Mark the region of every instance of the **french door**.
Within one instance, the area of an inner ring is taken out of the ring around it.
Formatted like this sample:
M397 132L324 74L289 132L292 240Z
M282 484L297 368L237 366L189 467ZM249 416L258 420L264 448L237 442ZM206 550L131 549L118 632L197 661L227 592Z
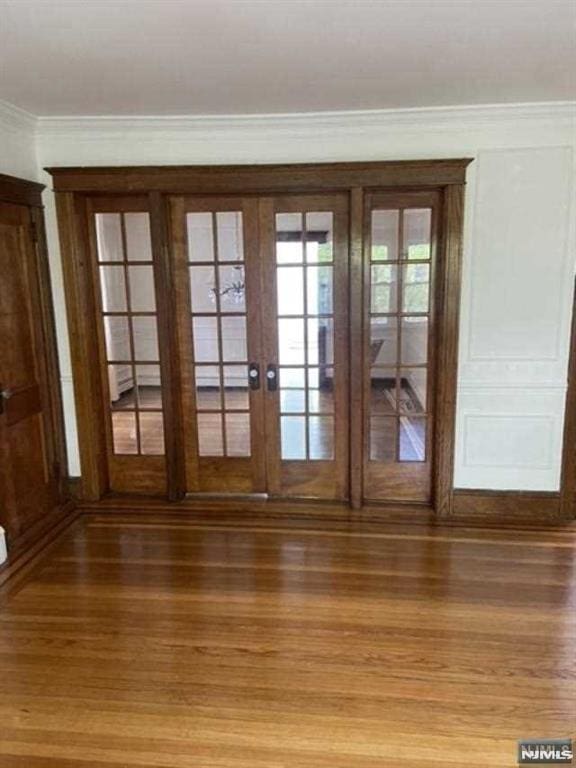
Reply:
M171 225L175 262L175 309L178 320L185 430L187 491L194 493L266 493L270 495L344 499L348 493L347 331L348 325L348 224L346 195L272 197L242 197L180 198L172 200Z
M76 351L79 361L91 361L90 371L76 364L83 459L95 498L111 491L183 498L184 494L349 500L353 506L384 502L432 505L442 514L450 514L453 463L459 278L465 161L439 163L346 165L323 168L279 166L269 170L236 168L135 171L133 191L125 194L117 173L68 179L82 191L58 193L67 279L74 292L70 319L84 329ZM102 182L110 193L92 191Z

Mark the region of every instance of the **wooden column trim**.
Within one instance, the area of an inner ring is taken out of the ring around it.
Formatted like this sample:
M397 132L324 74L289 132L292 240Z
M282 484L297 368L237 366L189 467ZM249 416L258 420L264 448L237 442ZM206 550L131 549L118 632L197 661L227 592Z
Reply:
M442 239L440 257L438 305L442 310L438 323L437 364L437 386L435 450L435 465L433 472L435 513L440 517L450 516L453 511L453 489L456 410L461 273L464 203L464 184L449 186L444 189L442 213Z
M48 389L51 441L58 478L60 495L64 497L68 495L67 481L68 466L61 389L60 371L56 340L56 329L52 295L52 287L49 264L43 209L34 205L30 210L31 221L33 228L36 250L43 332L46 361L46 378Z
M150 192L149 197L150 223L155 279L160 363L162 386L167 484L167 495L169 500L174 501L184 498L186 490L184 418L182 411L181 368L177 321L172 310L176 303L174 284L174 272L168 236L169 221L166 200L159 192Z
M360 187L351 190L350 201L350 294L349 298L350 336L350 353L349 376L350 395L349 399L350 447L350 504L353 509L360 509L363 501L363 463L364 365L363 352L364 346L363 273L364 223L364 190Z
M576 382L576 281L575 283L573 300L571 332L565 412L562 461L560 496L560 516L565 519L576 519L576 513Z
M77 205L85 207L85 201L81 199L77 201L73 193L55 193L56 200L69 333L77 420L79 426L78 441L82 476L81 497L83 501L97 501L108 488L108 480L105 437L99 412L102 396L99 366L95 364L99 359L96 335L94 331L95 313L89 275L89 265L86 261L89 255L86 245L86 233L81 231L80 218L77 214ZM81 220L87 221L85 214Z

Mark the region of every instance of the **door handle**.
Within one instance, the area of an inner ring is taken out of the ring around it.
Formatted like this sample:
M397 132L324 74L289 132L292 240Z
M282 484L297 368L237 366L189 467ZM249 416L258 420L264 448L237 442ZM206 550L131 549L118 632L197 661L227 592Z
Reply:
M13 390L8 388L4 388L1 384L0 386L0 414L4 413L4 402L10 400L14 394Z
M259 364L255 363L250 363L248 372L249 380L249 388L254 391L259 390L260 386L260 368Z
M273 392L277 390L278 381L277 372L277 367L273 364L268 364L266 373L267 387L268 391Z

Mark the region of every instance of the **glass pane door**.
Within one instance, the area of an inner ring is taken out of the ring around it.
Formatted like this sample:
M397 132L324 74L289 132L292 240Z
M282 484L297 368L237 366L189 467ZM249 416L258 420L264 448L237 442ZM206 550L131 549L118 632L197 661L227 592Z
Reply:
M434 312L434 234L436 198L432 193L415 193L397 196L373 194L369 199L366 239L367 243L365 266L367 280L365 326L366 349L365 496L370 499L430 501L431 440L434 397L432 323Z
M163 395L158 336L158 314L156 296L155 266L153 260L149 214L146 210L147 201L134 197L115 200L94 198L90 200L95 296L99 317L98 330L103 361L102 374L105 400L110 488L117 491L130 491L137 487L141 492L164 493L166 480Z
M221 199L180 199L173 202L173 227L179 236L175 237L177 281L180 288L176 308L181 331L186 400L184 410L189 422L187 456L189 492L250 493L264 491L263 445L258 436L261 429L261 393L259 306L259 273L257 261L256 212L256 203L240 198Z
M345 368L347 361L347 216L346 199L331 195L267 200L262 202L261 229L270 234L262 257L265 262L265 317L275 319L268 331L266 383L267 420L270 438L268 449L268 482L271 494L333 498L344 498L347 494L347 372Z

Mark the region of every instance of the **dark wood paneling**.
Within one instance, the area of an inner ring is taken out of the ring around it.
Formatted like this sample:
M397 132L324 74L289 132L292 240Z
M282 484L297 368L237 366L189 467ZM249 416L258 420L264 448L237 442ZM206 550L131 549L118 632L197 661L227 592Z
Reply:
M451 516L463 518L479 518L493 523L499 520L503 522L518 521L562 521L562 516L560 506L560 494L555 492L502 491L478 489L454 489Z
M363 431L364 395L364 360L363 349L364 319L363 298L364 272L363 256L364 242L364 189L355 187L350 194L350 348L349 374L350 388L349 411L350 435L350 503L353 509L361 508L363 497Z
M42 207L42 202L41 195L46 186L35 182L21 179L10 175L0 174L0 201L31 207Z
M562 469L561 475L560 508L561 517L576 519L576 288L575 286L572 311L572 324L569 357L568 380L568 386L566 395Z
M444 194L441 233L440 264L438 269L439 291L439 303L442 308L437 330L437 379L435 433L434 494L434 506L437 514L442 517L451 514L454 467L456 409L458 363L458 347L461 283L462 242L464 209L464 185L446 187Z
M398 161L358 163L332 163L277 165L119 167L93 168L47 168L54 181L54 188L59 191L92 192L115 192L119 193L156 191L166 193L209 194L270 194L288 192L310 192L348 190L356 187L441 186L464 183L466 167L471 159L450 159L446 160Z
M95 310L90 278L90 262L88 245L86 201L70 193L56 193L56 200L67 312L77 421L79 426L78 440L82 477L82 498L86 500L97 500L108 490L105 428L100 412L100 405L103 398L99 362L98 338L94 330Z

